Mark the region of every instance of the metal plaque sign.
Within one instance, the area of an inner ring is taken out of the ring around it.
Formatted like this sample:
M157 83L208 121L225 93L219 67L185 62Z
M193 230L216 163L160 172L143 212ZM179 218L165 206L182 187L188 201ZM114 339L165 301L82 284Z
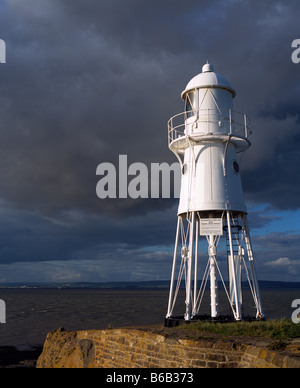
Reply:
M223 219L221 218L211 218L207 219L200 219L200 235L203 236L213 235L216 236L222 236L223 234Z

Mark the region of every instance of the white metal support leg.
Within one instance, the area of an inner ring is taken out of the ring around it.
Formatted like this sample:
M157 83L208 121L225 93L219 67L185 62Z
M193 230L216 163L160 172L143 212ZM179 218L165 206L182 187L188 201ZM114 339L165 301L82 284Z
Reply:
M211 235L209 237L209 246L210 268L210 276L211 298L211 317L213 318L217 318L218 316L218 282L216 266L216 240L215 236Z
M241 308L239 299L238 295L239 295L237 287L236 265L235 264L234 255L233 242L232 235L231 222L231 218L230 211L227 211L227 220L228 232L230 249L229 262L229 267L232 275L233 299L234 297L235 311L236 311L235 318L239 322L242 318L241 313Z
M253 253L251 240L250 237L248 225L246 216L247 215L243 216L243 226L245 234L245 239L250 267L250 271L252 279L253 284L254 300L257 310L257 318L264 318L264 314L263 312L259 286L257 279L255 266Z
M190 233L189 248L188 253L187 272L186 293L186 309L185 320L187 321L191 320L192 316L191 314L192 310L192 275L193 253L194 234L195 212L192 212L191 222L190 227Z
M178 217L177 229L176 236L174 253L173 260L173 264L171 280L170 290L168 307L167 318L170 318L172 314L172 310L174 293L175 272L176 268L177 256L178 247L180 230L181 226L182 218L180 217Z
M199 241L199 220L197 217L196 224L196 230L195 253L195 260L194 279L194 309L197 303L197 299L198 281L198 259Z

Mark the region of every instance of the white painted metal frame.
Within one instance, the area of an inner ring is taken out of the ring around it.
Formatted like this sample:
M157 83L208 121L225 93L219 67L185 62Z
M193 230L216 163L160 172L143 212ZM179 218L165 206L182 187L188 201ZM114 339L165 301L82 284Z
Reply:
M209 248L208 251L208 261L206 265L199 260L199 234L200 212L192 212L188 214L186 220L180 215L178 218L172 273L168 307L167 318L172 318L174 315L174 311L181 283L185 281L186 308L185 309L184 320L189 321L201 313L201 306L209 278L210 281L211 317L218 318L219 314L218 294L219 280L220 279L224 289L233 315L235 320L239 321L243 319L242 312L242 281L241 277L242 267L244 268L251 292L256 310L256 318L260 319L264 317L258 283L256 276L253 253L247 222L246 214L239 214L241 233L241 238L235 234L237 229L233 213L229 210L224 212L222 217L229 237L229 244L228 265L230 274L229 279L229 290L227 287L217 259L217 250L221 236L206 235ZM202 279L198 278L198 271L202 264L205 267ZM238 245L238 255L234 250L233 241ZM245 243L248 259L248 266L245 259L245 252L244 245ZM179 252L181 252L181 261L179 266L178 260Z

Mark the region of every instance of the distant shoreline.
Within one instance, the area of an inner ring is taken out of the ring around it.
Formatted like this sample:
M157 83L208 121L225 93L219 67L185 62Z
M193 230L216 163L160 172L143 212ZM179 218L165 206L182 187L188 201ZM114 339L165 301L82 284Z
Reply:
M28 283L0 283L0 289L74 289L100 289L104 290L141 289L150 290L154 289L163 290L168 290L170 286L170 281L166 280L167 281L156 281L134 282L98 282L100 283L92 282L77 282L71 283L67 282L57 283L36 283L32 282ZM280 290L300 290L300 282L265 281L259 281L260 290L271 290L275 289ZM243 281L243 287L248 289L248 283ZM220 282L220 288L224 287Z

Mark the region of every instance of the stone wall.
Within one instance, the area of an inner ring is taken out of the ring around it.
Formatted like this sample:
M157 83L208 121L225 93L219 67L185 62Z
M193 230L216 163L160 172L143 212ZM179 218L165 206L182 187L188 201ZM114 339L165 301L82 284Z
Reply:
M291 356L287 354L273 351L259 345L253 345L230 339L189 339L182 335L170 336L163 330L159 333L148 330L126 329L68 332L61 329L56 332L48 334L42 354L38 361L37 368L300 368L300 358Z

